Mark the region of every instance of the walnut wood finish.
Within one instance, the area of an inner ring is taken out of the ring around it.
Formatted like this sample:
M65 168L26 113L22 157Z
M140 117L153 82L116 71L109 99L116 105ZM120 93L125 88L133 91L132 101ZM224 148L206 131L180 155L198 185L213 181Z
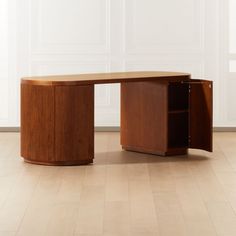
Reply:
M25 84L38 85L79 85L96 84L113 83L134 82L153 81L151 80L158 81L168 81L168 80L172 81L176 80L177 81L190 79L190 74L185 73L171 72L154 72L148 71L150 72L129 72L109 73L87 74L71 75L43 76L22 78L21 82Z
M190 83L190 115L189 119L190 139L190 143L189 147L194 148L206 150L212 152L212 112L212 104L213 90L212 81L202 80L195 80L194 83Z
M40 162L44 163L53 161L54 157L54 118L54 87L50 86L34 86L23 84L21 86L21 156L25 158L28 162Z
M121 144L124 149L129 150L144 152L155 154L164 155L167 149L168 140L167 139L167 117L168 113L167 109L168 103L167 94L167 83L149 82L139 82L137 83L125 83L121 84Z
M63 162L68 159L71 162L77 163L80 162L87 163L91 163L93 159L94 155L94 85L88 85L86 86L55 86L55 118L55 160L58 162Z
M94 155L94 85L84 86L44 86L21 84L21 156L28 162L47 165L75 165L92 163Z
M21 154L27 162L49 165L72 165L93 163L94 153L94 84L109 83L121 83L121 146L127 150L162 155L181 155L186 154L189 147L212 151L212 82L200 80L190 80L190 74L169 72L128 72L122 73L93 74L64 76L34 77L21 79Z
M129 83L125 83L121 84L121 144L124 150L143 152L160 155L178 155L186 154L187 147L179 146L181 147L169 147L169 132L176 132L173 129L169 131L168 114L168 82L140 82L135 84Z

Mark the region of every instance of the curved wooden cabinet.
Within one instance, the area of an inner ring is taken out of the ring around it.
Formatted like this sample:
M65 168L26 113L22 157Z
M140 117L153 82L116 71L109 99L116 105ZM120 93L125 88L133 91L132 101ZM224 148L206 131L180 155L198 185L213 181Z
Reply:
M94 140L94 85L74 86L31 85L22 83L21 88L21 154L27 162L50 165L70 165L87 164L93 162L94 152L94 148L93 144Z
M121 83L121 144L123 149L160 155L175 155L186 154L188 148L198 148L212 152L212 82L203 80L192 80L189 74L170 72L128 72L124 73L89 74L79 75L37 77L23 78L21 82L21 155L27 162L48 165L76 165L93 163L94 154L94 84Z

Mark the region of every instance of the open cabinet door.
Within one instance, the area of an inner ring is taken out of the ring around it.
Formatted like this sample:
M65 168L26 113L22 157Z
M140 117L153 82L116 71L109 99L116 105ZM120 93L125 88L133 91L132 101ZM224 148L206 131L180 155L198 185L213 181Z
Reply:
M192 80L189 84L190 91L189 102L189 110L190 108L189 117L189 148L203 149L207 151L212 152L212 93L213 95L212 81L202 80Z

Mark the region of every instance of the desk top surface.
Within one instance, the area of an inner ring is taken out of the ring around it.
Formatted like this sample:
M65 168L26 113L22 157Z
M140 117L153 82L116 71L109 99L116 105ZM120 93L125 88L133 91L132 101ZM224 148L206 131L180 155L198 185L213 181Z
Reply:
M97 84L115 83L130 82L153 81L176 81L189 80L191 75L187 73L173 72L167 72L149 71L141 72L127 72L105 73L88 74L66 75L44 76L39 76L22 78L21 82L24 84L39 85L76 85Z

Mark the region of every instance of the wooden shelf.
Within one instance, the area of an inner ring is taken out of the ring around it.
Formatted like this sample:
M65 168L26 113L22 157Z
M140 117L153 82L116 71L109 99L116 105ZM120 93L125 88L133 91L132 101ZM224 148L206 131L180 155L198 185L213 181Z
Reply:
M172 110L168 111L169 114L173 114L186 113L190 111L187 109L183 109L181 110Z

